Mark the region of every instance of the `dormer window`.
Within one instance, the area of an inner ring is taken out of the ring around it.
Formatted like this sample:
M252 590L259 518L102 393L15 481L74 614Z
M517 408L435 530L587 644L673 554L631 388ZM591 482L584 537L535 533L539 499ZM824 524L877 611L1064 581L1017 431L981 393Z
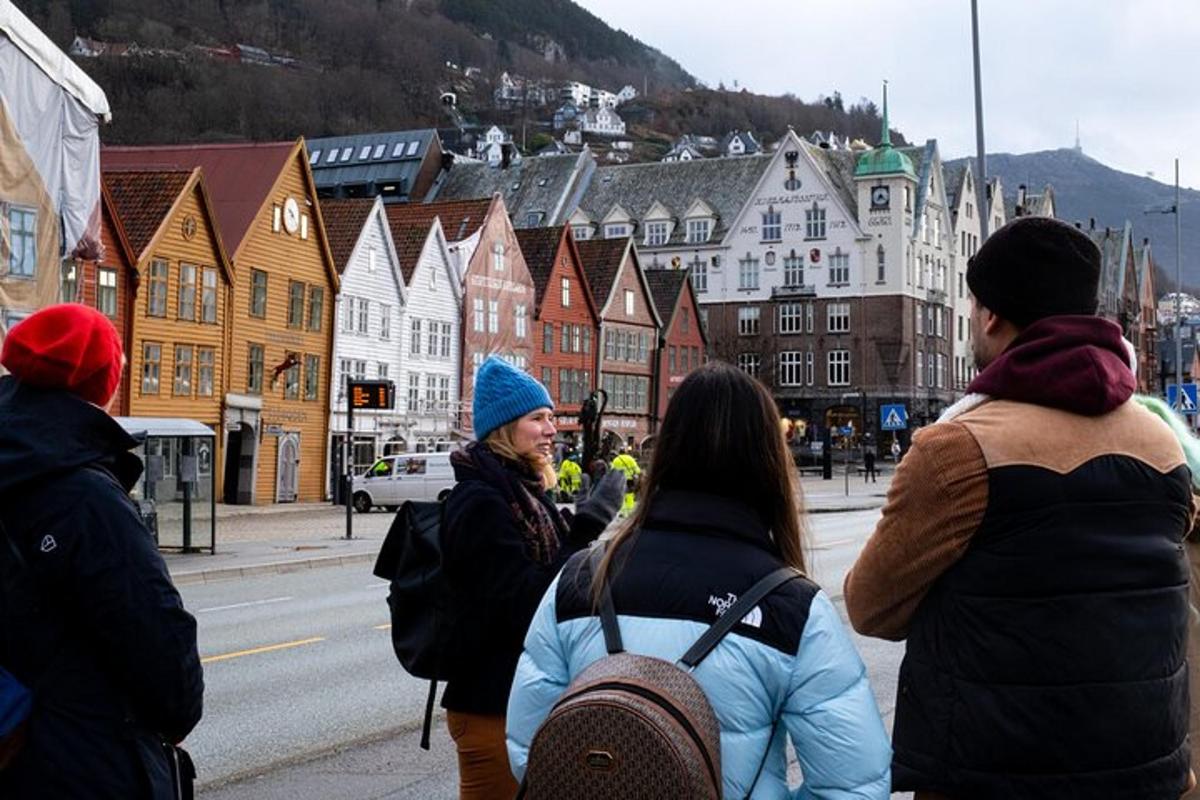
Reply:
M689 219L687 222L687 242L694 244L704 243L708 241L711 233L711 221L707 219Z
M610 223L605 226L605 238L620 238L630 236L630 225L627 223Z
M576 240L581 241L590 239L592 234L592 229L590 225L586 224L579 224L575 225L572 225L572 232Z
M670 228L670 223L666 221L655 221L646 223L645 246L661 246L666 244L669 238Z

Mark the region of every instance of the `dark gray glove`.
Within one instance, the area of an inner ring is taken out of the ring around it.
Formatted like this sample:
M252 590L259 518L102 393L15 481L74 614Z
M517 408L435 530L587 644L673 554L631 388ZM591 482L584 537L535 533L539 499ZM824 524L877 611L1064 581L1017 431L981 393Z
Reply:
M607 526L617 514L621 507L624 499L626 480L624 473L618 470L609 470L595 485L587 498L578 503L575 515L589 518L603 526Z

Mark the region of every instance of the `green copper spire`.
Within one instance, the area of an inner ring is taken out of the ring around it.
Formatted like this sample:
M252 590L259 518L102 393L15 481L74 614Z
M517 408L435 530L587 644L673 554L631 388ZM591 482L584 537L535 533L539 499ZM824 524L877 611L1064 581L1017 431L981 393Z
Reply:
M880 147L891 147L888 110L887 89L887 81L883 80L883 87L882 124L882 134L880 142Z
M859 156L855 170L855 178L901 174L915 179L915 169L909 156L894 148L890 139L890 131L887 95L887 81L883 82L882 130L880 143L876 148L867 150Z

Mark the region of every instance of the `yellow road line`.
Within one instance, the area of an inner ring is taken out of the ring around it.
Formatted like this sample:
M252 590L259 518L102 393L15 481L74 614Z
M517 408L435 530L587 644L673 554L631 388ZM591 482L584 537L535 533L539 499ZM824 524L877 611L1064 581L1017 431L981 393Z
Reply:
M292 648L324 641L326 637L315 637L306 639L265 646L212 656L200 659L202 664L212 663L250 655Z
M374 629L379 630L390 630L392 626L390 623L381 625L375 626L374 625Z

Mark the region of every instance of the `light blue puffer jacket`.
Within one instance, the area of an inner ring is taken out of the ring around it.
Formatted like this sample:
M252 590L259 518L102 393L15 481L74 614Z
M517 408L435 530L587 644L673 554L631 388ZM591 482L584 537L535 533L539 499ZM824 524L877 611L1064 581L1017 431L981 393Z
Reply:
M753 800L778 800L782 798L842 800L889 797L891 749L862 662L829 598L808 581L791 581L760 604L762 619L756 630L740 623L693 673L711 701L720 725L724 797L742 800L749 791L770 739L770 755L752 795ZM714 598L726 598L720 576L726 573L733 591L744 591L753 581L746 578L748 543L713 537L690 537L683 555L678 533L641 530L634 551L614 584L614 597L626 650L675 662L715 619ZM531 738L572 679L606 652L598 617L590 616L590 574L585 552L572 559L547 591L531 623L510 696L507 717L509 759L516 777L523 777ZM805 780L799 788L788 789L786 742L790 738ZM750 571L765 574L777 561L764 564L763 551L753 550ZM799 647L785 652L772 644L788 640L787 627L794 626ZM709 608L705 619L696 605ZM658 608L663 617L643 612ZM781 722L771 739L775 719Z

